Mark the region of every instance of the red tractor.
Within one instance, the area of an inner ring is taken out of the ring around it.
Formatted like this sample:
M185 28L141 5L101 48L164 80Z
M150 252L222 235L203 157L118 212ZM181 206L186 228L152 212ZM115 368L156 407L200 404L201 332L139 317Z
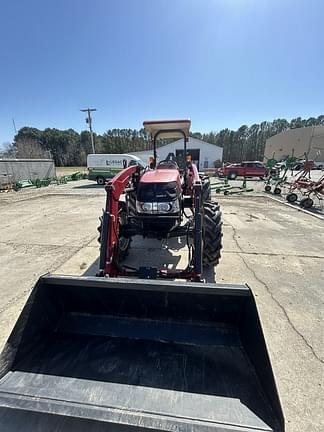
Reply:
M101 246L99 276L137 276L150 279L161 278L183 278L194 281L201 280L203 266L217 265L220 257L222 235L221 230L221 212L218 203L211 201L210 183L208 177L200 175L186 148L189 135L190 120L165 120L161 121L144 121L144 127L150 135L153 148L153 157L150 166L144 170L139 166L130 166L122 171L106 184L106 205L99 229ZM189 250L189 262L184 270L173 270L143 267L137 269L126 267L121 264L127 253L134 235L152 238L163 239L174 237L185 237ZM157 163L157 140L163 138L178 138L183 137L184 146L183 160L161 160Z

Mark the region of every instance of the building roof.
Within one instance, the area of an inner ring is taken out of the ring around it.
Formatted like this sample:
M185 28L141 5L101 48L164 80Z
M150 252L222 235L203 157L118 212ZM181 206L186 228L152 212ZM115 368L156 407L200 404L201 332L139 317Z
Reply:
M189 141L187 145L188 148L188 144L196 143L198 145L212 146L214 148L223 149L223 148L214 144L212 144L194 137L189 137ZM175 145L179 143L179 144L184 142L182 141L184 140L180 139L178 140L173 142L166 145ZM160 146L163 147L165 146Z
M219 146L203 141L197 138L191 137L189 137L189 141L187 143L187 149L200 148L203 146L208 147L211 151L220 153L223 152L223 148ZM157 148L157 153L158 153L162 150L168 150L169 147L171 149L175 147L182 148L183 148L183 138L164 145ZM131 154L141 157L145 157L151 155L152 155L152 150L144 150L140 151L134 152Z

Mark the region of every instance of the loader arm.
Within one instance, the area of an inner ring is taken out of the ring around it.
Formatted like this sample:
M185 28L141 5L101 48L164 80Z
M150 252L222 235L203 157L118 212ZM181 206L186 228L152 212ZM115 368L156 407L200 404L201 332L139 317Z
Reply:
M118 272L114 265L113 259L118 245L119 219L119 200L126 187L129 182L130 177L139 171L139 167L135 165L136 166L130 166L124 169L106 184L105 189L107 193L105 210L103 212L103 216L101 237L100 260L99 276L103 276L107 275L112 276L117 276Z

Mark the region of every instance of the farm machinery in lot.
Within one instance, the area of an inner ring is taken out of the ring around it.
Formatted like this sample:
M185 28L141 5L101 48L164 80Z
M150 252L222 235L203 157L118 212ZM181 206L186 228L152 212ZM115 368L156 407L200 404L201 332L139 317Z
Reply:
M302 169L289 181L285 181L284 186L289 189L286 195L286 200L290 203L295 203L298 199L298 194L302 197L299 202L300 206L307 209L313 207L314 203L314 196L319 200L323 200L322 196L324 195L324 175L320 177L317 181L311 179L311 171L314 165L314 161L308 161L306 156L306 160L303 164Z
M297 202L298 198L298 192L302 197L299 202L300 206L306 209L312 208L314 204L314 198L316 198L320 201L323 200L324 194L324 174L316 181L312 180L307 177L298 177L295 181L290 184L289 191L286 196L286 200L291 203Z
M283 186L284 187L287 182L288 176L288 171L290 170L292 171L296 164L297 158L294 156L294 152L291 153L293 154L285 160L284 164L281 164L275 160L275 152L272 157L273 158L268 159L266 165L268 169L269 174L265 181L265 192L272 192L276 195L281 195Z
M151 169L143 171L138 167L127 167L106 185L107 198L100 231L100 263L97 277L42 276L35 286L0 356L0 430L7 432L55 432L151 431L236 432L284 432L284 420L272 370L253 294L247 285L211 284L203 283L203 265L216 265L220 257L221 241L221 215L219 206L210 200L209 183L186 156L190 121L145 122L144 126L151 133L154 151ZM171 271L153 268L129 268L123 262L133 235L158 238L185 236L191 251L186 269ZM176 164L169 161L157 161L156 139L160 136L180 136L184 138L184 160Z
M230 184L227 178L225 178L223 182L218 182L211 184L211 191L215 192L216 194L221 193L222 193L226 196L231 195L236 195L248 192L253 192L253 189L248 187L247 184L247 178L243 176L242 186Z
M290 203L297 202L300 195L302 197L299 201L300 206L306 209L314 206L314 198L316 198L320 201L323 200L324 190L324 175L317 180L311 180L311 171L314 166L314 161L307 161L307 156L305 153L305 160L299 172L296 173L294 177L288 179L288 171L296 166L296 158L292 156L286 160L285 168L281 173L269 176L264 187L266 192L271 192L273 187L273 193L276 195L282 195L282 190L286 190L286 200Z

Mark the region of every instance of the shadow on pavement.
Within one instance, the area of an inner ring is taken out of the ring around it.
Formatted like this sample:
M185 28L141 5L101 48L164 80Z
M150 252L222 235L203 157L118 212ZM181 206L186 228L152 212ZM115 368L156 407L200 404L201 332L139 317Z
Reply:
M83 276L96 276L97 272L98 274L99 266L99 256L88 268L82 275Z
M207 268L204 268L203 271L203 277L207 283L216 283L216 274L215 267L211 267Z
M181 241L177 238L161 241L154 239L143 239L139 236L135 236L132 241L127 258L123 261L123 265L130 267L138 268L142 266L155 267L160 269L165 268L171 269L184 268L187 266L187 258L188 250L185 241ZM95 276L99 269L99 256L85 272L82 276Z
M148 266L154 266L159 268L166 267L170 269L178 268L180 261L182 256L180 250L178 250L180 253L174 256L169 249L164 249L160 250L153 248L148 247L144 252L137 248L131 249L129 255L125 261L124 264L131 267ZM204 268L203 272L203 276L204 280L208 283L216 283L216 276L215 267L209 268ZM99 256L88 268L83 274L83 276L94 276L98 273L99 267ZM178 249L172 248L173 253Z
M104 189L104 186L96 184L97 183L92 183L90 184L86 184L78 186L74 186L73 189Z

